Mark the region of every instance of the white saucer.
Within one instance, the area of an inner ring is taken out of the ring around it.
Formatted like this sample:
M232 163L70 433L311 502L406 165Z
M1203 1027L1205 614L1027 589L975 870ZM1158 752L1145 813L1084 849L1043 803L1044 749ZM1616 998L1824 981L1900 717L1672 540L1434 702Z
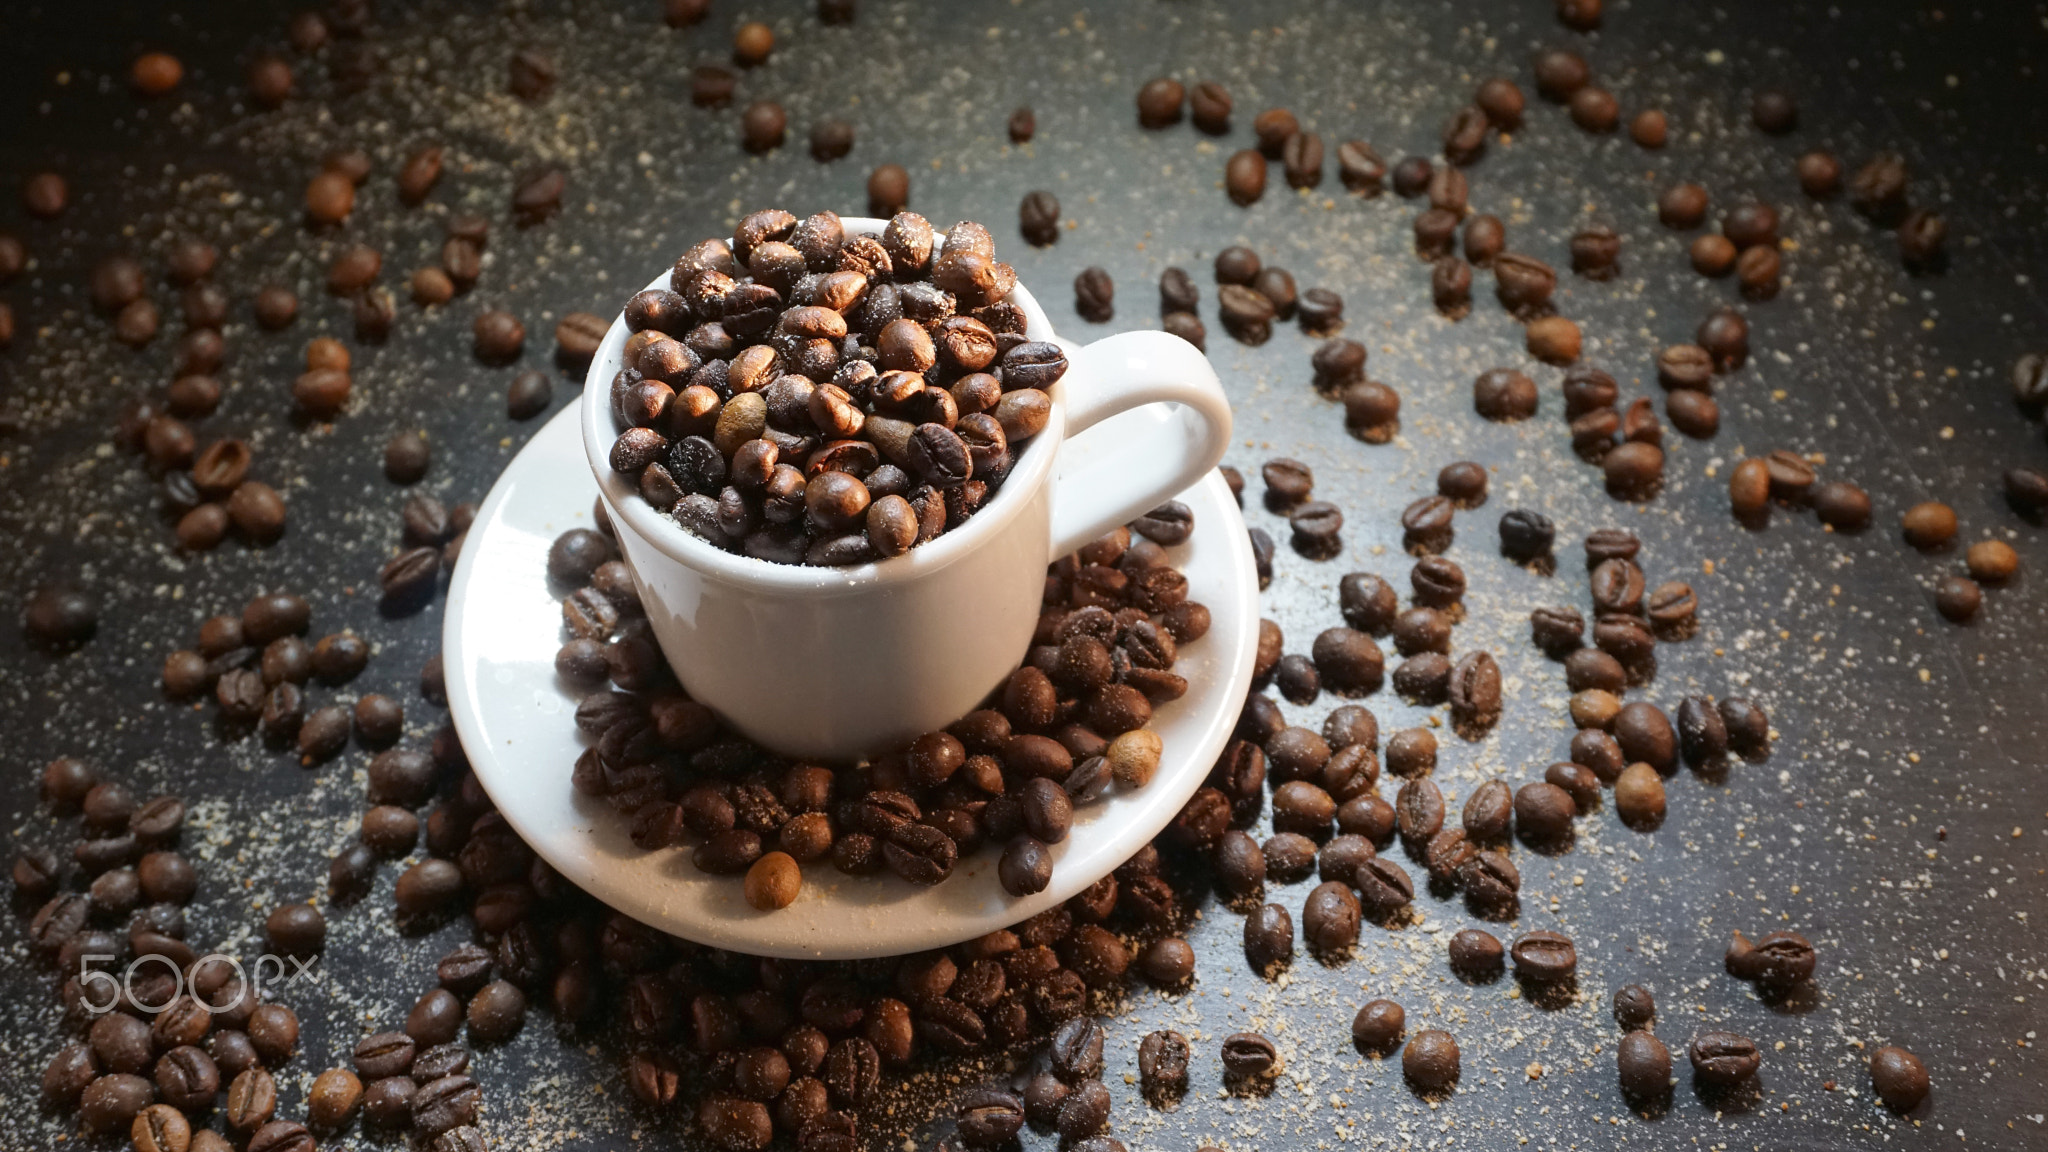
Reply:
M1195 532L1172 556L1189 581L1190 597L1210 607L1212 631L1184 649L1174 669L1190 681L1187 696L1157 709L1152 726L1164 740L1164 760L1150 784L1077 809L1071 838L1055 847L1056 868L1048 890L1019 901L1002 892L996 874L997 852L986 848L962 862L947 881L927 889L890 876L849 877L822 863L806 868L803 894L785 910L763 914L746 903L739 878L702 874L690 863L688 847L646 852L631 844L623 817L571 787L571 766L588 742L572 722L577 697L556 675L552 661L564 640L558 599L545 574L551 541L570 528L591 526L596 483L590 475L572 404L540 430L498 479L468 532L451 584L443 637L445 675L453 721L478 779L520 836L565 877L628 916L681 938L752 954L797 958L851 959L944 947L1007 926L1064 901L1110 872L1163 829L1200 785L1230 736L1249 685L1258 634L1257 583L1244 523L1225 482L1214 473L1180 498L1194 510Z

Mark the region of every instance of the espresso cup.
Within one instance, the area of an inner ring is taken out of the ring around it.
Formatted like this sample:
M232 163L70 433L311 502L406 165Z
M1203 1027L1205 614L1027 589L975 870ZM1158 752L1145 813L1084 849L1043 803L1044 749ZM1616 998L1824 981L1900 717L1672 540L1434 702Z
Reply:
M750 740L791 758L849 762L899 745L971 712L1024 660L1038 618L1048 563L1175 496L1221 462L1233 423L1219 380L1203 354L1181 338L1157 331L1127 332L1081 346L1059 339L1033 295L1020 284L1009 298L1026 314L1028 339L1059 343L1070 367L1050 391L1052 410L1044 429L1027 442L1000 488L969 520L897 557L842 568L788 565L722 551L641 499L636 484L608 464L617 430L607 400L630 332L622 316L614 321L593 360L583 392L581 418L586 457L659 645L685 691ZM880 235L886 221L846 217L847 235ZM648 287L667 287L666 273Z

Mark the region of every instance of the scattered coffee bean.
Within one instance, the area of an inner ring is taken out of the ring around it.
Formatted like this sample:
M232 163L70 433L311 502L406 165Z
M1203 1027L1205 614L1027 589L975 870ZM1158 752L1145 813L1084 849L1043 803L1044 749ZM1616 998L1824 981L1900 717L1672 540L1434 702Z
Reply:
M1952 508L1942 502L1924 501L1909 508L1902 516L1902 532L1908 543L1923 551L1936 549L1946 545L1955 537L1958 527L1957 518Z
M1442 1093L1453 1088L1460 1077L1460 1053L1457 1043L1448 1033L1434 1029L1426 1029L1409 1038L1402 1053L1403 1073L1408 1082L1419 1091L1428 1094Z
M1754 1042L1740 1034L1719 1030L1706 1030L1695 1035L1688 1047L1688 1055L1696 1080L1710 1087L1725 1088L1740 1084L1755 1075L1761 1063L1761 1053Z
M1142 86L1137 96L1138 119L1141 126L1150 129L1158 129L1170 126L1180 121L1186 99L1186 91L1181 81L1161 76L1149 81Z
M1924 1101L1930 1090L1930 1079L1923 1062L1911 1052L1899 1046L1883 1046L1873 1052L1868 1062L1873 1088L1888 1108L1900 1113L1911 1112Z
M1352 1032L1354 1044L1363 1051L1377 1056L1384 1055L1399 1044L1405 1029L1405 1014L1400 1005L1385 999L1375 999L1362 1006L1354 1018Z
M1222 1042L1221 1059L1226 1077L1234 1079L1252 1079L1275 1074L1281 1069L1278 1050L1271 1040L1260 1034L1240 1032L1226 1036Z
M1636 1028L1625 1033L1616 1046L1616 1067L1620 1088L1626 1096L1635 1101L1655 1100L1668 1095L1670 1091L1671 1058L1667 1047L1649 1032Z

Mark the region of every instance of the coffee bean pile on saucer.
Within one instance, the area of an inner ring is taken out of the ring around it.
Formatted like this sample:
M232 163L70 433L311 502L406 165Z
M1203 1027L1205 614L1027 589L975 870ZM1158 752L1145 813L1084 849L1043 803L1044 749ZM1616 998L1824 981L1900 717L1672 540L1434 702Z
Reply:
M984 704L958 721L852 768L790 763L723 729L712 710L683 694L659 653L630 578L603 535L583 528L563 534L550 551L550 573L560 585L582 585L562 602L569 638L557 656L558 673L590 693L576 708L576 723L594 741L573 768L577 790L606 800L629 819L634 843L650 851L692 842L695 867L713 874L744 875L748 900L762 910L786 907L800 894L803 867L827 864L850 876L889 872L916 884L935 884L949 877L961 857L987 845L1001 845L1000 881L1019 898L1042 891L1051 882L1052 846L1068 837L1076 807L1148 783L1159 766L1162 742L1149 726L1154 706L1181 697L1188 682L1172 670L1181 644L1200 639L1210 627L1207 607L1187 599L1187 580L1170 562L1164 547L1185 541L1193 528L1190 511L1176 501L1050 565L1040 620L1026 661Z
M916 213L897 213L880 236L850 235L831 211L803 219L775 208L744 217L731 240L703 240L677 260L667 288L648 289L630 299L623 314L632 331L609 393L618 434L609 456L612 469L635 478L642 498L715 547L782 564L849 565L898 556L967 520L996 494L1025 443L1044 427L1051 409L1048 390L1068 368L1059 345L1026 339L1026 314L1009 299L1017 278L982 225L961 221L941 237Z

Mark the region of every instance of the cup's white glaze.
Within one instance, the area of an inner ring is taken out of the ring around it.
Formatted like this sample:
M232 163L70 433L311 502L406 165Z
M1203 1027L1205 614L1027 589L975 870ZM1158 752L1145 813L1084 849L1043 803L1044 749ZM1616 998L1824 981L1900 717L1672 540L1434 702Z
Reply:
M592 362L581 402L584 451L658 641L685 689L743 735L784 755L846 762L945 725L977 706L1023 659L1036 623L1047 562L1180 492L1218 464L1229 441L1231 414L1212 367L1189 343L1161 332L1131 332L1081 347L1058 339L1035 299L1020 285L1010 298L1025 311L1029 338L1059 342L1068 352L1070 369L1052 391L1053 411L1045 429L1031 440L997 494L970 521L897 558L838 569L778 564L718 550L639 498L636 485L608 466L616 430L606 401L630 331L616 318ZM879 235L886 221L847 217L847 234ZM1081 435L1104 420L1112 427ZM666 273L648 286L666 287Z

